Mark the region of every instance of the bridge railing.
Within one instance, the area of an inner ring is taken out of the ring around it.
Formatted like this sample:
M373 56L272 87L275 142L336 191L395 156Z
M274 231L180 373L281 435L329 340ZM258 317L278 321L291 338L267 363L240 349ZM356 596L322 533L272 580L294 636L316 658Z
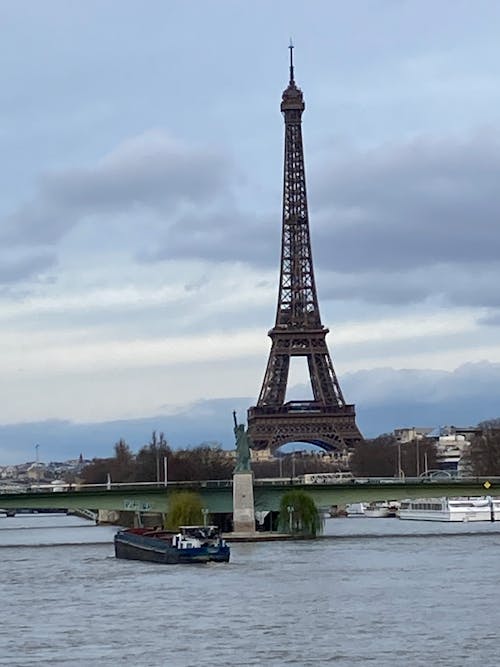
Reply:
M48 492L57 493L62 493L70 491L90 491L146 488L147 489L166 489L167 487L182 488L204 487L213 488L232 486L232 480L194 480L192 481L170 481L166 484L163 482L111 482L90 484L82 483L58 483L57 485L49 484L32 484L21 487L20 484L14 493L44 493ZM13 493L11 489L5 493ZM2 492L0 489L0 496Z
M456 484L481 483L500 484L500 477L495 476L485 477L456 477L458 476L412 477L399 478L393 477L356 477L348 479L321 479L321 473L318 473L318 478L313 481L308 480L301 477L257 478L253 481L255 485L269 486L288 485L319 486L327 484L337 486L348 486L365 484L372 485L406 484L417 485L441 484L444 483Z
M419 477L394 478L392 477L369 477L346 479L332 479L309 482L300 477L254 478L254 486L301 486L310 487L326 485L339 486L366 485L374 486L395 484L422 485L443 484L458 485L471 483L476 484L485 484L489 483L496 486L500 484L500 477L495 476L487 477ZM217 480L168 481L167 485L163 482L111 482L95 484L63 483L55 485L49 484L32 484L18 489L14 493L35 493L88 492L104 490L149 489L163 489L172 488L177 489L210 488L225 488L232 487L233 479ZM0 490L0 495L12 494L13 490L5 491Z

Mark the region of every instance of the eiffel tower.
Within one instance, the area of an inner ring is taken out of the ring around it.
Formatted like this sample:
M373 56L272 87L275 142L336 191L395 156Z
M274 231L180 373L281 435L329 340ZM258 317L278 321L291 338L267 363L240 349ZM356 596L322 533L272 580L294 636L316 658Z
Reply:
M322 325L314 277L308 215L301 123L302 114L305 108L302 92L294 81L293 44L290 44L290 81L282 96L281 108L285 123L285 141L281 265L278 302L275 325L269 332L272 343L269 359L257 405L248 409L248 432L253 442L253 449L267 449L273 452L287 442L307 442L318 446L327 451L347 450L362 439L355 421L355 406L345 402L326 343L326 336L329 330ZM314 400L285 401L291 357L306 357Z

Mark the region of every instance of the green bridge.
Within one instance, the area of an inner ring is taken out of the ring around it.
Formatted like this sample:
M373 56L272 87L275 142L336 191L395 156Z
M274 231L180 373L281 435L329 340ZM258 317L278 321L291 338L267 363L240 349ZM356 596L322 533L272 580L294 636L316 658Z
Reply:
M51 490L32 490L28 492L0 494L0 510L35 509L60 509L73 510L77 509L167 513L171 496L181 490L190 490L199 494L204 508L211 514L233 513L232 480L194 482L170 482L167 487L149 484L134 485L122 484L108 488L101 486L88 486L56 492ZM283 494L292 489L300 489L310 494L319 508L326 509L351 503L412 498L500 495L500 478L435 479L431 480L414 479L400 480L371 478L357 482L312 484L299 483L294 480L254 480L255 511L278 511Z

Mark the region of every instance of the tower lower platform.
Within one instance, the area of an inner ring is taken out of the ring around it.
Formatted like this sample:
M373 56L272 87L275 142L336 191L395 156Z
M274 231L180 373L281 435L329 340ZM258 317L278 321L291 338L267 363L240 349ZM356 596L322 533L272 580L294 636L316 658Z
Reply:
M252 441L252 448L258 450L268 449L272 453L282 445L291 442L304 442L318 446L327 451L339 451L350 450L363 439L355 421L355 410L354 405L334 406L317 406L314 401L292 401L281 406L275 407L251 407L248 411L248 433Z

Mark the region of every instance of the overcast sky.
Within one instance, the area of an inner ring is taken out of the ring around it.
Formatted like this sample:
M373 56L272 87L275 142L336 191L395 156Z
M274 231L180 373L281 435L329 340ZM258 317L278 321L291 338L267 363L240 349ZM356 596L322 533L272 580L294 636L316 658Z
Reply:
M295 75L307 101L303 124L313 252L322 320L332 330L327 341L347 400L358 404L394 393L395 373L414 370L405 387L429 394L451 392L457 369L475 363L474 382L491 393L491 377L500 367L500 187L500 3L490 0L261 1L220 0L214 1L48 0L19 3L0 2L0 140L2 195L0 199L0 425L56 419L83 422L134 419L175 412L194 402L245 396L252 403L259 393L269 349L267 330L274 324L279 270L283 136L280 98L288 78L288 37L295 41ZM12 457L13 442L0 442L0 463ZM305 382L305 366L294 366L290 384Z

